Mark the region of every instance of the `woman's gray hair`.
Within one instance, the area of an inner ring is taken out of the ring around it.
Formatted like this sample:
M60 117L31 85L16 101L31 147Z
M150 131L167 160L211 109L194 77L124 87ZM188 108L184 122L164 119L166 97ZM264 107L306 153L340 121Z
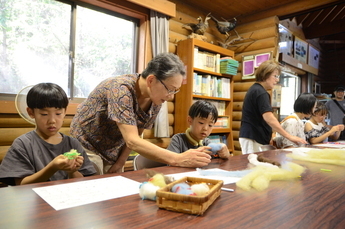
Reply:
M159 54L151 60L148 64L146 68L142 73L142 77L145 78L150 74L155 75L158 79L163 80L178 74L185 76L186 72L185 71L185 67L183 63L178 56L172 53L163 53Z

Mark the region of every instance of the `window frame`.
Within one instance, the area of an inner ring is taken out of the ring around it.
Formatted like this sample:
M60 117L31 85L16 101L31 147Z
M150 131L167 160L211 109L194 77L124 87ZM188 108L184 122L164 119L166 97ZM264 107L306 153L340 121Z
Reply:
M71 4L75 6L76 4L103 12L110 13L114 15L119 14L133 18L138 20L137 35L136 39L137 43L135 49L136 49L136 53L134 62L136 66L136 72L140 72L143 71L145 65L152 56L151 46L149 42L148 43L149 37L149 9L143 7L126 1L112 0L108 1L86 0L72 0L68 1L64 0L56 0L61 2ZM0 114L18 114L14 102L16 94L8 94L0 93ZM75 114L77 106L84 99L78 98L77 99L71 100L67 110L67 114Z

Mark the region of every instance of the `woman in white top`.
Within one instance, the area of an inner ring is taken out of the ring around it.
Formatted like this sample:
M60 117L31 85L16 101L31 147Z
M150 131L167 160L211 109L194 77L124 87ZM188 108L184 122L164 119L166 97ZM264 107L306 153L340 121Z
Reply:
M282 121L281 125L285 131L291 135L299 137L305 140L304 125L302 119L310 117L314 110L316 105L317 99L313 94L309 93L301 93L294 103L294 113L286 118ZM276 138L274 139L276 143L279 148L296 147L300 147L286 138L277 133Z
M325 122L325 116L326 118L328 112L327 108L322 102L318 102L315 110L313 114L310 119L306 122L305 127L305 131L306 139L312 144L320 143L326 141L331 140L335 141L339 138L340 134L344 129L344 125L341 124L334 126L327 125Z

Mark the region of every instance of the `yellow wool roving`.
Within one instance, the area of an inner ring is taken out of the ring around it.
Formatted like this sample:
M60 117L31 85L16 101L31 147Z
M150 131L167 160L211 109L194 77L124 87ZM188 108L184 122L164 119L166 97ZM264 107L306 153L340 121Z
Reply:
M305 168L295 163L289 162L283 166L283 168L276 167L258 166L250 173L245 176L240 180L236 183L237 187L247 191L253 188L259 191L265 190L268 187L271 180L289 180L298 178L304 172Z
M307 152L302 152L298 151L298 147L295 151L295 148L292 153L285 155L288 157L298 160L302 160L311 162L328 164L341 165L345 166L345 150L341 149L313 149Z

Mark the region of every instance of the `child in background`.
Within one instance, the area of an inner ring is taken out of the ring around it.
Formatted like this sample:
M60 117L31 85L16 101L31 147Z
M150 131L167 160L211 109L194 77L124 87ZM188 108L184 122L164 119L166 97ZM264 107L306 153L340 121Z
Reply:
M294 113L284 119L281 123L282 128L291 135L296 136L302 139L306 139L304 131L305 126L302 120L310 117L313 113L316 107L317 99L313 94L309 93L302 93L297 98L294 103ZM278 148L299 147L300 145L293 142L288 139L277 133L274 139Z
M190 107L189 112L187 119L190 126L185 133L181 133L175 134L172 138L170 143L167 149L174 152L179 153L185 152L190 149L195 149L201 147L203 147L206 152L212 148L207 145L211 142L207 137L211 134L213 127L216 122L218 118L218 113L217 109L214 105L207 101L202 100L198 100ZM227 159L230 155L229 151L226 145L220 142L220 149L216 152L220 158Z
M0 166L0 181L12 185L21 185L25 184L81 177L95 174L95 169L78 140L58 132L63 123L69 101L67 95L61 87L52 83L41 83L32 87L27 95L27 111L31 118L35 119L36 129L25 134L15 139L3 160ZM69 151L74 148L81 155L72 160L62 154Z
M320 143L324 141L332 140L334 141L338 139L342 130L344 130L344 125L341 124L334 126L327 125L325 122L325 117L327 116L328 112L327 108L322 102L318 102L315 110L313 114L310 119L306 122L305 127L305 134L308 141L312 144Z

